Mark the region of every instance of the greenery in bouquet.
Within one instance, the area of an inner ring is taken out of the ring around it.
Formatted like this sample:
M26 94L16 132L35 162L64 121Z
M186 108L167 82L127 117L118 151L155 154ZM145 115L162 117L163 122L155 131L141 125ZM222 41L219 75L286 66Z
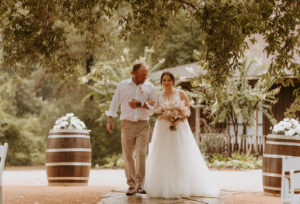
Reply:
M77 117L72 113L69 113L64 116L60 118L57 120L56 121L54 126L53 129L78 129L85 130L87 129L85 124Z
M296 136L296 135L300 136L300 125L299 121L293 118L289 119L290 118L285 118L273 127L272 132L275 134L289 136Z

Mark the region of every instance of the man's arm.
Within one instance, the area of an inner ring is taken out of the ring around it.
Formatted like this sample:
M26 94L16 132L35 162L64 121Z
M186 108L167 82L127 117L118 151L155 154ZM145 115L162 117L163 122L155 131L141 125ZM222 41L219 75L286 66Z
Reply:
M158 95L157 95L155 87L152 84L151 88L150 97L147 101L144 102L142 107L145 106L143 107L149 110L149 111L153 111L158 105Z
M108 111L106 111L106 114L108 118L106 126L107 130L110 134L113 132L114 126L113 118L116 117L117 117L117 113L119 106L121 102L120 97L120 83L115 91Z

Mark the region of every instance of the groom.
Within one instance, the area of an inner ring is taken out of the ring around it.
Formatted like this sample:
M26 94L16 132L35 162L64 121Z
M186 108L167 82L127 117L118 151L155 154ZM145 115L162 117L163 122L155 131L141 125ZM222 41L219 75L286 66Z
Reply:
M121 140L124 159L125 173L127 179L127 183L129 187L125 195L132 195L136 193L146 193L143 187L145 172L145 163L147 148L147 144L149 132L149 124L148 122L154 103L157 103L157 97L155 88L151 83L146 80L148 73L148 69L146 65L142 63L139 63L134 65L131 73L132 77L122 81L118 84L111 102L109 109L106 113L108 119L106 127L109 133L112 133L114 126L113 118L117 117L118 106L121 104L121 113L120 117L121 123ZM134 152L135 154L135 161L134 158Z

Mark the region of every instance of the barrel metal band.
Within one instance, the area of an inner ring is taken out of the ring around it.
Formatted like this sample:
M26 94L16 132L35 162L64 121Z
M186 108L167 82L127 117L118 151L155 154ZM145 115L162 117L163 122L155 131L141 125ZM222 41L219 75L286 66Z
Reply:
M264 189L269 190L275 190L280 191L281 189L281 187L275 187L267 186L263 186Z
M270 154L263 154L263 157L273 158L277 158L290 157L288 158L292 157L296 157L298 156L284 155Z
M263 176L277 177L280 177L281 179L281 174L271 173L263 172Z
M49 131L49 134L66 133L77 134L79 133L80 134L89 134L90 130L74 129L52 129Z
M88 177L48 177L48 180L87 180L90 178Z
M264 176L277 177L281 178L281 174L272 173L264 172L261 174ZM290 176L289 175L285 175L285 178L290 178Z
M267 138L276 139L284 139L287 140L285 139L294 140L300 140L300 136L292 136L278 135L268 135Z
M91 152L91 149L89 148L59 148L55 149L47 149L46 152Z
M263 157L274 158L282 158L288 155L283 155L269 154L263 154Z
M48 184L48 186L87 186L88 185L87 181L86 183L73 183L75 182L69 183L63 183L61 182L57 183L53 183L49 181Z
M286 142L281 142L271 141L267 141L266 144L281 145L296 146L300 146L300 143Z
M90 136L86 135L50 135L52 136L48 136L48 138L85 138L90 139Z
M46 166L91 166L91 163L89 162L49 162L51 163L46 163Z

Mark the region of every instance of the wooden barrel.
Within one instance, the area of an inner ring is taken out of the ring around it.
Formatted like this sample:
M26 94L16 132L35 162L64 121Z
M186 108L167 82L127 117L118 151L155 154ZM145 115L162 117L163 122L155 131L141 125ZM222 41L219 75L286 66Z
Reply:
M285 156L300 156L300 136L289 136L269 134L267 137L263 157L263 186L265 194L268 194L280 196L281 188L281 184L282 162L282 158Z
M48 185L87 185L88 183L89 176L91 164L91 149L89 131L87 130L81 130L75 129L73 130L50 130L48 138L46 154L46 165L47 173Z

